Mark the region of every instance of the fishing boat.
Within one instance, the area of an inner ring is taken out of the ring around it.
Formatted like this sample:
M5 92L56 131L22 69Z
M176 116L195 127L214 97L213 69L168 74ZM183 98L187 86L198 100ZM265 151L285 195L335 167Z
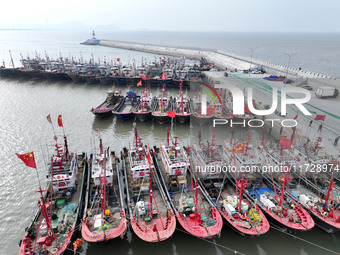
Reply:
M308 176L307 173L300 173L298 172L289 178L287 193L290 196L297 201L296 202L301 204L309 213L312 217L314 221L316 226L328 233L332 233L336 232L340 230L340 205L339 207L340 197L334 180L334 176L333 174L327 181L325 186L326 192L320 187L318 177L312 176ZM278 183L281 179L277 179Z
M282 172L289 170L289 165L283 165L283 161L276 161L271 161L269 154L264 157L267 159L267 170L262 172L259 177L257 173L247 173L247 179L252 181L250 181L247 186L247 194L249 198L258 204L270 222L277 227L285 231L293 231L297 230L304 231L309 230L314 227L315 224L312 218L305 209L290 196L285 195L285 190L289 181L286 177L281 179L282 186L277 188L274 179L274 174L271 168L275 168L275 166ZM271 151L267 149L265 144L259 145L258 150L262 150L266 152ZM269 170L269 174L265 172ZM274 164L277 162L277 165Z
M128 206L129 210L131 226L137 236L141 239L148 242L158 242L163 241L171 237L175 230L176 226L176 219L173 211L161 186L159 178L154 172L155 168L150 151L145 148L142 142L142 139L138 137L137 129L135 129L135 133L133 145L132 145L127 152L126 149L122 155L122 163L127 180L128 190L128 198L129 202Z
M84 216L83 217L81 232L83 238L89 242L103 242L120 236L121 237L125 234L127 227L127 220L125 212L125 205L122 196L124 191L122 186L119 165L114 153L108 148L105 151L103 148L102 139L100 139L100 148L98 153L94 152L91 156L91 160L89 173L88 186L85 202Z
M219 146L215 145L215 137L212 133L212 140L206 147L199 141L199 145L194 147L193 152L193 161L197 170L195 174L200 177L199 182L202 189L210 201L217 209L231 228L241 235L244 236L255 236L265 234L269 229L269 222L256 204L248 200L244 193L247 182L243 178L235 182L231 182L231 185L228 184L227 165L235 165L235 160L233 163L228 159L223 161L223 149Z
M115 90L110 90L112 91L107 92L107 96L105 101L102 104L95 108L92 108L91 111L96 117L101 118L105 118L113 115L113 113L112 111L120 104L123 99L123 96L120 95L119 91Z
M229 162L235 166L237 170L246 171L255 171L259 170L264 160L261 160L263 157L262 151L258 151L258 143L254 147L250 142L252 138L251 128L249 126L248 131L248 137L247 141L242 142L234 139L233 133L234 133L233 129L232 129L230 141L225 141L222 147L222 157L228 162Z
M138 106L134 112L133 110L133 113L136 117L136 119L142 122L149 120L151 118L152 110L155 106L155 98L153 98L147 86L143 92L142 91L143 95L141 98L140 104Z
M166 144L161 144L157 154L155 156L155 164L166 194L170 202L177 219L183 229L195 236L203 238L208 238L216 236L220 233L223 223L222 219L217 210L208 200L201 190L200 186L193 179L193 175L190 169L190 160L186 151L180 147L176 137L170 138L169 129L168 127Z
M99 80L102 85L112 85L114 81L114 79L111 72L111 67L107 65L106 66L106 62L104 62L104 66L100 66L98 67L100 72L99 74L96 78Z
M85 80L87 84L94 84L99 83L99 80L97 78L97 70L94 69L96 69L94 65L93 67L92 61L93 63L93 59L90 59L89 64L86 68L85 67L86 72L79 74L81 79ZM72 79L75 77L71 76Z
M129 91L117 107L112 111L115 116L121 121L125 121L130 119L134 116L133 113L137 108L140 102L140 96L137 96L135 92Z
M227 103L226 94L225 90L220 89L218 90L217 90L219 94L222 98L221 101L217 100L215 106L215 111L214 116L216 119L220 119L227 120L232 119L233 115L228 109L226 106Z
M152 115L157 123L162 125L163 124L167 123L170 119L172 117L170 117L168 112L172 112L173 110L173 101L171 95L170 97L166 94L165 87L164 85L163 88L160 92L160 94L156 101L152 114Z
M210 194L212 200L223 217L231 228L241 235L244 236L257 236L267 233L270 227L269 222L259 207L251 201L245 195L245 189L248 183L248 180L242 179L238 180L226 181L227 173L223 179L211 179L211 184L205 183L207 193Z
M320 137L316 137L316 139L314 143L313 142L309 142L296 144L294 146L294 150L296 150L304 162L313 165L320 165L320 167L327 167L328 165L332 165L335 161L334 156L328 154L322 142L323 138L323 137L318 136Z
M180 86L182 83L182 86L188 86L189 77L188 72L188 70L184 69L178 69L180 70L176 70L175 73L173 80L173 85L176 86Z
M192 110L192 114L193 120L201 125L212 123L215 113L215 105L212 105L209 100L207 103L206 113L202 108L202 94L200 90L197 90L191 102Z
M253 119L255 118L255 115L251 112L247 103L247 98L245 98L244 113L245 114L233 114L232 117L234 121L241 121ZM229 94L230 95L225 94L225 96L224 105L227 111L227 112L232 113L233 111L233 99L231 95ZM253 101L253 105L255 105L255 101Z
M69 154L65 136L65 140L64 150L56 143L57 154L51 157L51 160L47 167L48 169L47 180L49 184L44 196L44 190L39 189L40 197L38 204L38 211L30 225L26 228L26 232L20 243L19 255L25 255L42 254L55 255L64 254L72 245L72 241L75 237L76 227L80 222L81 216L83 209L83 201L86 189L87 173L87 162L85 153L79 155L74 153Z
M175 117L177 122L182 124L187 122L190 121L191 113L192 115L191 111L190 100L184 96L183 90L182 89L183 85L184 84L180 83L180 87L179 98L176 98L175 105Z

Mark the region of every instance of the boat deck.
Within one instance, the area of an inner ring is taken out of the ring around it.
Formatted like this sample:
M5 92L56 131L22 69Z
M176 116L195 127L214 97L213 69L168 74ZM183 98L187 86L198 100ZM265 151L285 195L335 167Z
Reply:
M149 196L150 192L149 184L149 180L144 178L140 180L133 181L132 176L131 170L129 162L129 159L126 159L126 166L128 183L129 187L128 187L130 195L130 203L132 210L133 214L138 220L138 222L149 222L154 223L158 226L161 224L156 224L156 221L159 221L163 217L165 221L168 211L168 209L164 200L160 192L161 187L158 184L154 176L152 176L151 183L153 195L153 202L152 210L153 212L152 219L146 219L146 214L148 210L150 213L149 202ZM136 204L140 202L140 206Z
M76 179L74 188L63 191L53 193L52 200L52 207L53 213L52 220L51 224L52 224L53 231L56 235L57 244L53 239L51 245L47 246L47 250L53 255L58 249L57 247L63 246L63 245L68 237L68 230L74 228L78 218L78 209L77 211L80 196L83 173L82 155L78 155L78 171L75 177ZM40 226L41 226L36 239L38 240L47 236L48 235L47 230L46 222L43 217ZM34 253L38 253L43 251L43 247L37 243ZM48 192L49 194L46 198L49 200L51 198L50 193L50 189L51 185L49 185ZM30 228L34 227L35 228L39 226L37 221L35 225L34 223ZM51 207L47 208L48 213ZM33 251L33 246L31 246L31 247Z
M91 231L99 231L118 227L122 218L121 216L122 206L120 200L118 183L116 171L116 164L114 159L111 155L112 159L113 176L112 186L106 186L105 199L107 204L104 209L104 218L103 215L103 210L100 198L101 194L100 190L100 186L95 185L92 178L90 184L90 191L89 204L90 208L88 208L87 213L87 225ZM105 222L102 221L105 220Z
M177 212L181 212L184 217L183 218L187 225L192 226L197 226L197 219L194 218L195 207L190 176L187 172L186 179L186 185L180 185L175 177L170 177L165 171L164 165L162 161L159 152L157 156L159 166L163 177L168 189L171 198L171 202ZM202 226L206 227L210 226L214 224L215 220L211 219L211 206L208 201L204 197L202 193L203 203L200 194L198 194L198 204L197 213L201 215L202 219Z

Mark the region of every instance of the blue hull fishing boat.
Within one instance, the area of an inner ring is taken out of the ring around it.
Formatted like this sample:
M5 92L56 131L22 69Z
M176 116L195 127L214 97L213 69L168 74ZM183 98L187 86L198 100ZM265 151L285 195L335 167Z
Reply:
M115 116L121 121L125 121L130 119L134 116L133 112L137 109L140 102L140 96L137 96L135 92L129 91L121 103L116 109L112 111Z

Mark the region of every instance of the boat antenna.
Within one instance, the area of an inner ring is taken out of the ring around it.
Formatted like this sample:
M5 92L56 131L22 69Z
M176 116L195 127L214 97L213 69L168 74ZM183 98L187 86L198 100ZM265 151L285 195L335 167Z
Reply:
M9 50L9 52L11 60L12 67L15 68L14 63L11 52L11 50Z
M169 141L170 137L169 139L170 135L170 131L168 126L167 129L167 138L166 143L167 141L167 147L169 147L170 143Z

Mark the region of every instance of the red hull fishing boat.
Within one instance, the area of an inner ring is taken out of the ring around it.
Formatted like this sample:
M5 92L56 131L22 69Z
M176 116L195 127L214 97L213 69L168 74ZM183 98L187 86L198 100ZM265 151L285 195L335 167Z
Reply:
M201 90L197 90L193 100L191 100L192 112L192 114L193 120L202 125L212 123L215 113L215 105L212 105L211 102L206 100L206 94L202 94ZM203 109L202 104L202 100L207 102L206 103L207 105L206 109Z
M176 117L174 116L172 116L170 112L174 111L173 110L173 101L171 96L169 99L169 97L166 93L164 85L163 88L160 93L160 96L158 97L153 110L152 115L156 122L162 125L163 124L167 123L172 117Z
M219 235L223 225L223 221L216 208L212 203L210 203L206 196L202 191L197 180L194 180L190 167L190 160L185 150L178 145L177 137L174 136L170 144L170 137L169 130L168 128L167 140L166 144L161 144L159 151L156 155L155 162L158 171L165 191L176 215L178 221L184 230L197 237L208 238Z
M175 117L177 122L182 124L187 122L190 121L191 113L192 115L191 110L190 102L185 96L184 98L184 94L182 90L182 81L180 84L180 94L175 103Z
M340 209L339 204L340 198L340 194L334 180L333 174L327 184L327 189L325 193L320 186L319 176L313 176L307 177L307 175L303 175L302 173L298 173L288 184L289 188L287 192L299 203L309 212L315 222L316 226L328 233L332 233L336 232L340 230Z
M149 242L158 242L163 241L171 237L175 230L176 226L176 219L172 209L161 186L159 178L154 172L154 165L152 161L150 151L145 149L141 141L142 139L138 137L137 129L135 129L134 143L127 152L124 152L124 156L122 156L123 166L126 173L128 188L128 194L130 219L131 225L136 235L143 240Z
M80 215L83 209L82 205L85 189L83 183L84 181L86 184L87 172L86 153L79 155L68 152L66 136L64 134L64 150L58 145L56 135L55 137L57 154L52 156L48 168L47 180L49 184L44 196L39 180L39 183L39 187L40 199L38 203L38 211L30 226L26 229L26 233L21 241L20 246L19 255L30 255L39 254L56 255L63 254L66 250L71 248L71 241L73 240L76 226L80 223ZM36 168L33 152L17 156L23 160L27 166ZM61 116L59 114L58 123L62 128ZM47 119L52 124L49 114ZM81 185L79 188L77 184ZM38 181L39 179L37 170Z
M155 100L150 93L146 86L145 89L141 98L141 101L138 107L133 113L136 117L136 119L142 122L149 120L151 118L152 110L155 106Z
M120 172L118 163L113 152L111 155L109 148L107 150L103 150L102 140L100 138L100 150L98 154L95 151L91 156L91 169L89 170L88 191L86 197L83 222L81 232L83 238L89 242L100 242L109 240L125 234L127 227L127 221L124 208L124 202L122 198L123 188L120 184Z
M215 137L212 133L212 141L206 146L199 141L199 147L194 144L193 159L196 170L199 165L201 169L195 174L200 177L200 184L203 190L207 195L212 203L216 206L218 210L231 228L243 236L249 235L250 236L260 235L266 233L269 229L269 224L266 218L261 211L255 204L248 200L244 193L247 182L242 179L236 182L236 188L228 183L227 178L228 177L223 168L227 169L226 164L233 165L229 160L224 161L221 154L223 146L215 145ZM201 171L203 166L204 171Z

